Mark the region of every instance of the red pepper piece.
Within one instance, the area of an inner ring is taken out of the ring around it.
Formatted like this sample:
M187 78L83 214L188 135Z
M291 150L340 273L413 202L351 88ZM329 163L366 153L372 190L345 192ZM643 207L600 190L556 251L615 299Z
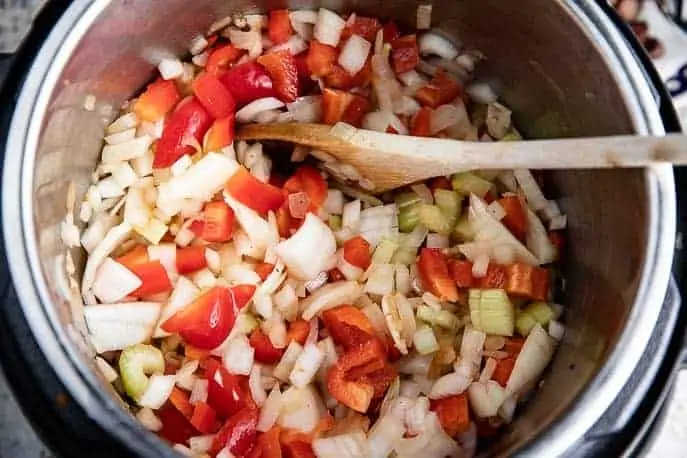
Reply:
M250 451L249 458L282 458L282 453L280 441L281 428L279 426L275 425L268 431L258 435L255 447Z
M160 293L167 292L172 290L172 285L167 273L161 262L156 260L143 264L132 266L130 269L142 282L141 286L130 295L140 298Z
M210 242L225 242L231 240L235 221L235 216L233 210L223 201L213 201L205 204L203 211L203 215L202 220L198 220L193 222L190 228L193 233L200 239Z
M478 286L480 288L497 288L501 289L505 288L507 282L507 278L506 267L490 263L485 276L477 280Z
M169 397L169 402L186 418L190 419L193 413L193 405L189 401L189 395L177 387L174 387Z
M449 273L448 264L448 259L440 250L436 249L422 248L418 260L418 273L424 288L442 300L447 300L455 303L458 299L458 294L455 282Z
M470 427L470 419L468 405L468 401L466 393L430 401L430 409L435 412L445 432L450 436L455 436L460 433L467 431Z
M346 26L343 31L341 37L342 41L347 39L354 34L359 36L370 42L374 42L377 34L381 27L381 25L378 19L356 15L355 19L352 24Z
M391 57L394 70L396 74L404 73L414 69L420 63L419 51L415 34L411 34L397 39L392 42L392 46Z
M241 457L247 455L255 443L257 433L256 429L259 415L257 408L247 407L238 412L226 421L216 435L210 452L214 456L225 447L235 456Z
M251 334L249 340L250 345L254 348L254 356L256 361L265 364L275 364L280 361L285 349L275 348L269 338L261 329L257 328Z
M270 74L264 67L255 62L245 62L231 68L219 78L226 87L227 87L234 98L237 107L241 107L257 99L268 97L277 97L277 92Z
M162 324L162 329L171 333L178 333L188 343L202 349L214 349L224 341L233 327L236 316L251 298L255 290L255 285L240 285L230 288L216 286L197 298L190 304L176 313Z
M207 402L221 418L228 418L246 407L255 407L255 403L251 396L248 384L248 377L244 376L231 374L217 361L209 357L205 362L208 362L206 371L208 383L208 395Z
M327 197L328 187L326 182L318 170L311 166L305 165L299 167L296 171L285 183L283 187L289 194L301 192L305 192L308 196L310 202L309 207L310 212L317 213Z
M335 342L343 346L348 349L358 347L375 337L375 331L368 317L359 308L349 305L341 305L323 312L322 319L327 329Z
M333 64L329 73L324 78L327 87L336 89L349 90L356 87L366 87L371 83L372 77L371 59L368 58L363 68L357 73L355 75L351 75L340 66L337 64Z
M364 116L369 112L371 105L367 98L353 94L353 97L341 116L340 121L347 123L355 127L360 127Z
M156 412L162 424L162 429L158 431L158 435L173 444L180 443L185 443L189 438L198 435L195 429L186 417L170 403L166 403L161 409Z
M242 56L245 51L236 47L230 43L225 45L222 45L210 51L205 68L207 73L215 76L219 76L225 72L228 68Z
M144 93L139 97L134 105L134 112L140 120L151 122L155 122L163 118L177 103L181 99L176 87L174 81L167 81L159 79L148 85Z
M203 146L204 150L210 152L218 152L223 148L232 144L234 139L235 125L235 118L233 114L223 118L216 119L206 134L204 139Z
M205 246L190 246L188 247L178 249L176 255L176 263L177 271L182 275L200 270L208 266L205 255Z
M207 434L213 433L217 428L217 417L215 411L206 402L199 401L195 405L190 421L191 423L200 433Z
M527 219L525 211L520 200L517 196L507 196L498 200L498 201L505 211L505 215L501 221L518 240L524 241L525 239L527 228Z
M423 107L415 113L411 119L410 126L410 134L414 136L426 137L430 136L430 123L432 110L427 107Z
M343 243L343 255L345 260L349 263L364 270L368 268L371 263L371 251L370 244L361 236L356 236Z
M228 180L225 188L228 193L237 200L252 209L262 214L266 213L271 210L276 211L283 205L285 198L282 190L271 185L260 181L250 174L248 170L242 167Z
M192 84L194 93L197 99L214 118L224 118L234 114L236 107L233 97L229 91L217 77L208 73L204 73L197 77Z
M146 246L139 244L125 254L116 258L116 262L120 263L130 270L135 266L148 263L149 262L149 258Z
M453 278L458 288L471 288L474 284L475 279L473 278L472 271L473 263L466 260L457 260L453 259L449 261L449 267Z
M212 117L195 97L191 97L180 104L176 111L171 114L163 129L162 135L156 146L153 165L154 168L162 168L172 166L182 155L195 153L194 147L189 145L189 141L193 139L200 143L213 121Z
M259 275L262 281L264 281L274 269L274 264L262 262L255 265L255 272Z
M319 77L325 77L331 72L336 60L338 53L334 47L321 43L314 39L310 43L306 60L307 66L312 76Z
M391 43L400 37L400 31L397 25L392 20L383 25L383 39L385 43Z
M289 40L289 39L293 33L288 10L283 9L281 10L272 10L269 15L268 32L268 37L273 44L281 44Z
M298 94L298 72L295 59L288 49L283 51L272 52L258 57L257 62L265 67L272 78L274 82L274 87L280 100L287 103L295 101Z
M417 90L414 97L423 105L435 108L439 106L450 102L462 95L463 91L461 84L455 79L443 70L438 70L430 82L430 83Z

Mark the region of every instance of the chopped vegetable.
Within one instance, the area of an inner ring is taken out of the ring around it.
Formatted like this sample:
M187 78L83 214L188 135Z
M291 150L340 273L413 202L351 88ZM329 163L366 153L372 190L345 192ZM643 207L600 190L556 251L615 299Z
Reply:
M455 283L449 274L448 265L448 259L439 250L424 248L420 250L420 255L418 259L418 271L424 288L443 300L454 302L458 300L458 295Z
M187 144L191 137L200 143L213 121L210 115L196 98L190 98L182 103L172 114L166 122L162 135L156 146L153 167L158 168L169 167L183 155L196 153L194 147Z
M162 353L159 349L151 345L141 344L126 347L122 352L119 359L119 368L122 382L124 389L128 395L137 400L146 390L149 384L149 379L148 375L156 373L162 374L165 365Z
M242 167L230 178L226 185L226 191L234 198L248 207L260 213L265 213L270 210L274 211L281 207L284 201L284 195L281 190L269 184L260 182L249 173L248 170Z
M155 122L163 118L176 104L180 98L179 94L173 81L157 80L149 85L143 94L139 97L134 106L134 112L141 121Z
M488 334L508 336L512 336L515 323L514 310L505 291L501 289L470 289L469 296L470 317L473 325L476 329L481 330Z

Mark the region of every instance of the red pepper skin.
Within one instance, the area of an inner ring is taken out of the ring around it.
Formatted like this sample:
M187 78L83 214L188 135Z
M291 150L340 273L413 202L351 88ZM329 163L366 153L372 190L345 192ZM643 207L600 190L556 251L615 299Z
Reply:
M171 166L185 154L194 154L195 148L187 144L192 137L200 143L213 122L213 118L195 97L191 98L181 103L177 110L172 113L165 125L161 137L156 146L153 165L154 168L162 168Z
M287 103L295 101L298 94L298 70L295 58L288 50L283 50L262 55L257 59L258 63L265 67L273 80L275 89L280 100Z
M281 189L266 183L260 181L250 174L248 170L242 167L228 180L226 187L226 191L233 197L240 202L259 213L264 214L271 210L276 211L284 204L285 198L284 193Z
M519 197L515 196L507 196L498 200L505 212L505 216L502 218L502 222L517 239L521 241L525 240L527 228L527 218L523 207Z
M198 76L194 81L193 86L194 94L198 100L211 115L215 118L225 118L234 114L236 106L233 98L230 92L221 82L217 77L207 73Z
M269 15L268 34L269 39L275 44L281 44L287 41L293 33L288 10L283 9L281 10L272 10Z
M272 78L267 70L262 66L255 62L246 62L231 68L219 78L222 82L229 90L232 95L237 106L239 108L257 99L267 97L277 97L277 92Z
M147 86L145 91L138 99L134 105L134 112L140 120L151 122L155 122L161 119L176 105L180 98L180 96L173 81L167 81L159 79Z
M370 244L361 236L356 236L343 243L343 254L344 258L347 262L364 270L365 270L371 265L371 251Z
M161 409L156 412L162 424L162 429L158 431L158 435L173 444L180 443L185 443L190 438L198 434L187 418L175 407L170 403L166 403Z
M222 366L218 363L215 367L206 370L208 383L208 397L207 402L216 412L219 417L225 419L229 418L244 408L256 405L251 396L248 384L248 378L245 376L231 374ZM219 378L222 383L217 382Z
M255 290L255 285L240 285L231 288L216 286L197 298L190 304L176 313L161 325L162 329L168 332L177 333L188 343L200 349L214 349L224 341L233 327L237 314L250 300Z
M391 43L395 40L400 37L400 31L397 25L392 21L390 21L383 25L383 41L386 43Z
M422 105L434 108L452 101L463 94L463 89L461 85L457 80L450 76L445 71L441 70L435 74L430 83L422 87L416 92L415 97Z
M449 273L448 263L448 259L439 249L422 248L418 260L418 273L423 286L427 290L436 296L443 300L447 300L451 302L456 302L458 298L456 283Z
M245 408L228 419L215 436L211 450L211 454L214 456L226 446L235 457L242 457L248 454L255 443L257 434L256 430L259 414L257 409L253 408Z
M220 46L212 50L209 54L205 69L210 75L219 76L225 72L228 67L241 57L245 51L236 47L231 44L225 44L227 45Z
M140 298L172 290L172 284L165 269L160 262L156 260L143 264L132 266L130 270L142 280L142 285L130 295Z
M312 40L309 48L307 52L306 63L311 75L317 77L324 77L331 73L335 64L338 52L334 47L321 43L316 40Z
M450 436L455 436L460 433L467 431L470 427L470 419L468 405L468 399L466 393L461 393L463 394L451 396L444 398L430 401L430 409L435 412L445 432Z
M347 39L353 34L360 36L370 42L374 43L377 33L381 27L379 19L361 16L356 16L355 20L352 25L346 26L342 33L341 39L342 41Z
M310 212L317 213L324 202L327 195L328 187L326 182L318 170L311 166L306 165L298 168L294 174L285 183L283 187L289 194L301 192L305 192L308 196L310 202L309 207Z
M198 237L203 240L210 242L227 242L232 238L233 230L235 223L235 216L233 210L223 201L214 201L206 203L203 210L203 220L194 221L189 229Z
M205 246L190 246L188 247L177 249L176 258L176 265L178 273L183 275L184 274L195 272L204 268L207 267L207 261L205 255Z
M190 422L198 431L204 434L208 434L212 433L216 430L217 418L214 409L204 402L200 401L195 404L195 405Z
M426 137L430 136L430 121L432 110L426 107L423 107L415 113L411 119L410 126L410 131L411 135L415 136Z
M235 131L235 118L233 114L223 118L216 119L204 137L203 147L205 151L214 152L218 152L223 148L233 143Z
M284 353L284 349L274 347L269 338L263 331L258 328L251 333L249 340L250 345L254 348L254 356L256 361L265 364L275 364L280 361Z
M419 55L419 51L415 34L399 38L393 41L392 46L391 56L394 70L396 74L404 73L414 69L418 65L420 60Z

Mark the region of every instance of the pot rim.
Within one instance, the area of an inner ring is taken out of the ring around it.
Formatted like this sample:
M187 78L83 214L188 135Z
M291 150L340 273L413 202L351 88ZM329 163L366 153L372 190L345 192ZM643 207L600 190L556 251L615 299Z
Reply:
M158 436L150 434L107 393L61 324L41 271L39 254L33 239L36 233L33 218L33 177L38 138L52 92L73 50L103 9L109 4L109 0L92 0L73 3L55 25L42 45L24 82L11 121L5 149L14 153L5 155L2 191L3 232L11 275L25 316L40 348L64 385L92 419L124 443L163 456L176 455ZM617 343L603 366L567 411L538 434L536 438L518 451L525 454L561 455L588 431L607 408L628 380L654 330L670 277L676 226L676 202L672 166L656 165L645 169L646 195L652 204L649 208L648 244L640 283L633 307ZM589 34L590 40L600 48L611 69L628 106L637 133L660 135L665 133L659 112L643 70L620 33L594 2L563 0L562 4Z

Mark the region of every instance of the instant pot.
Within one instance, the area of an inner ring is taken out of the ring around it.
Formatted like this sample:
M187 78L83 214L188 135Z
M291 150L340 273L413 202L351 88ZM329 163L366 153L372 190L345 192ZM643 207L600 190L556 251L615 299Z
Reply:
M418 0L334 2L249 2L245 0L135 0L49 1L35 19L31 33L9 69L0 98L0 150L4 154L2 193L3 258L1 266L0 347L3 369L23 409L44 440L56 453L67 456L177 456L172 450L125 411L94 368L93 351L86 337L79 298L69 295L65 271L65 249L60 240L59 226L65 215L68 183L73 180L81 197L99 154L103 130L119 109L153 75L155 56L168 53L182 54L196 34L206 31L213 21L233 13L281 7L302 8L319 6L394 19L413 27ZM683 335L687 319L680 306L682 226L686 209L677 201L676 190L686 186L683 172L662 163L643 170L567 171L550 173L550 182L569 221L569 245L564 266L567 333L537 395L521 408L515 422L483 452L495 455L570 456L613 456L641 451L655 428L683 353ZM514 109L516 126L530 138L634 133L659 135L679 130L679 124L663 85L638 44L605 2L532 0L506 2L499 0L434 0L433 26L488 56L477 72L499 80L505 102ZM84 256L74 251L77 270Z

